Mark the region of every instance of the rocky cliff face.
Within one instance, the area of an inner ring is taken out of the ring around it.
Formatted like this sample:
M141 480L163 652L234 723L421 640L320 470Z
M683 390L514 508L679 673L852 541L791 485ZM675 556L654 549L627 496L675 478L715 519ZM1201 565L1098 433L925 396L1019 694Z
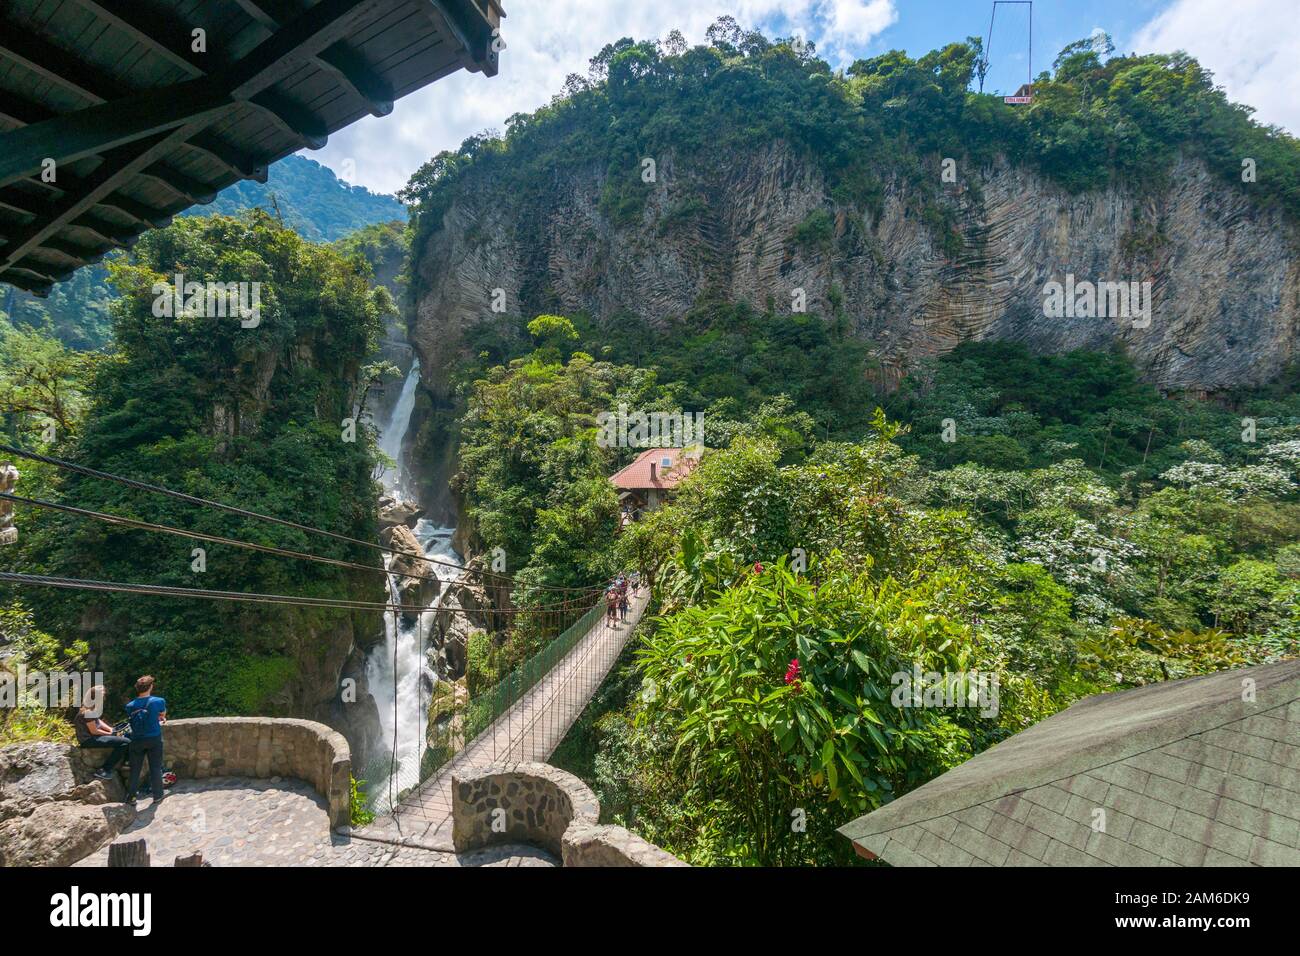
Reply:
M442 373L462 349L465 328L504 317L491 311L492 289L505 290L507 314L530 317L540 311L586 312L602 322L628 312L661 329L707 293L788 311L798 288L806 291L807 311L829 316L840 310L857 336L874 343L889 385L919 358L945 352L965 339L1019 339L1040 352L1123 344L1147 380L1165 389L1207 391L1268 380L1295 356L1300 317L1300 244L1294 223L1255 206L1247 190L1227 187L1198 161L1182 160L1162 187L1119 186L1073 195L1028 169L1002 163L984 169L961 169L939 198L956 216L961 242L944 245L921 218L918 190L895 178L872 213L834 204L817 167L778 143L757 152L689 163L662 156L641 217L628 225L611 222L600 210L603 170L557 174L545 202L529 204L482 181L463 191L415 255L419 290L411 332L434 404L447 402ZM1127 319L1044 315L1044 285L1069 275L1079 282L1151 282L1152 307L1149 325ZM800 242L796 231L815 214L834 223L823 242Z

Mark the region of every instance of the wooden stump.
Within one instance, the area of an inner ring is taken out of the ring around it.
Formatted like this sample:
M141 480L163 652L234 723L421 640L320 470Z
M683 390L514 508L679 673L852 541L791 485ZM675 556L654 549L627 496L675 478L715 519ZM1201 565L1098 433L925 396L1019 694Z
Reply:
M176 856L174 863L174 867L210 867L212 864L203 862L202 853L195 853L189 856Z
M130 842L110 844L109 849L108 867L150 867L150 859L144 838Z

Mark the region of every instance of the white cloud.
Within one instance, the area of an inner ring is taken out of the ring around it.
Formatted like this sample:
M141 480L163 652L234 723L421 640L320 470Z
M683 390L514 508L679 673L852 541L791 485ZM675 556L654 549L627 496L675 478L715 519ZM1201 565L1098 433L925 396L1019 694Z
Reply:
M1293 134L1300 133L1300 97L1296 90L1296 64L1300 62L1300 18L1294 0L1236 0L1230 4L1217 0L1174 0L1171 6L1141 29L1133 42L1137 52L1170 52L1180 48L1193 56L1214 73L1216 83L1225 89L1230 99L1255 107L1258 121L1280 125Z
M897 13L892 0L830 0L820 6L819 13L827 19L825 41L828 49L841 60L850 60L854 58L851 51L858 50L897 20Z
M801 35L817 44L819 52L840 66L863 54L867 45L897 18L894 0L669 0L611 3L606 0L505 0L507 16L501 30L508 47L502 52L500 72L494 79L461 71L399 101L390 117L365 119L333 135L325 150L306 154L338 171L349 158L355 163L355 182L377 191L392 192L403 186L417 167L443 149L455 149L465 137L489 128L503 129L506 117L538 108L559 91L567 73L586 74L588 60L606 44L628 35L636 39L661 39L676 27L692 42L703 41L705 30L718 16L733 15L744 28L758 28L771 35Z

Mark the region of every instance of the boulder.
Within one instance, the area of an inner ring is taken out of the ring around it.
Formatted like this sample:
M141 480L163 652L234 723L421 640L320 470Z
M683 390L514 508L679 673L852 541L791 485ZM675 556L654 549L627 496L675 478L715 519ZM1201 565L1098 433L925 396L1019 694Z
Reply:
M418 540L412 531L404 525L396 525L384 530L380 538L385 546L400 553L393 555L389 563L389 572L398 576L397 590L402 604L429 607L441 592L441 583L437 578L433 566L422 560L423 552ZM408 611L402 614L409 621L413 621L419 615Z
M444 634L441 645L437 651L436 671L442 679L454 681L462 678L465 674L467 663L467 649L469 637L476 629L461 615L456 615L451 618L448 631Z
M444 636L452 633L454 621L458 619L466 621L475 628L490 630L492 605L481 585L474 584L463 577L448 585L447 592L439 606L438 629Z
M0 805L26 801L31 803L52 800L91 779L91 772L74 765L72 745L47 741L33 741L0 747Z
M407 575L421 573L426 563L418 559L424 556L418 540L412 530L403 525L395 525L384 530L379 538L385 547L400 553L392 557L389 564L389 569L391 573Z
M424 516L424 510L415 502L386 495L379 500L378 519L382 530L396 526L404 526L409 529L414 528L419 519Z
M127 804L91 804L68 801L53 801L36 806L30 814L0 823L0 866L67 866L96 851L113 839L135 819L135 809Z
M355 696L345 700L342 692L334 695L331 708L322 721L343 733L359 762L374 751L382 737L382 727L376 702L369 688L367 669L367 653L357 647L349 657L340 675L340 689L346 679L353 681Z
M511 582L509 578L498 573L491 571L487 556L482 555L472 558L467 563L458 581L471 590L471 595L461 604L468 609L479 609L483 608L506 609L511 608ZM487 626L485 622L480 622L483 626Z
M469 695L463 679L462 679L454 682L439 681L435 684L428 708L426 731L426 740L429 747L436 751L454 753L464 745L463 723L464 713L469 701Z
M100 780L92 776L108 757L110 751L86 750L69 744L46 741L35 741L0 747L0 866L38 865L65 866L98 849L134 819L134 808L121 802L126 794L120 779Z

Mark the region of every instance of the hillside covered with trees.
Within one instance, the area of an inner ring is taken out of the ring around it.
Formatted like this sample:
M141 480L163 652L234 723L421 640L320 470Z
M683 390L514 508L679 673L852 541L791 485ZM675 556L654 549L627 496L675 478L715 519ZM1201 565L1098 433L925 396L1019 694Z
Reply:
M369 268L323 245L312 245L261 210L239 216L186 217L141 239L129 258L110 263L112 281L124 294L113 302L113 350L107 354L75 352L32 330L4 330L0 339L0 425L6 441L103 470L369 541L376 535L373 433L361 424L348 428L371 377L365 364L393 302L385 290L371 288ZM330 716L338 671L356 642L368 643L381 624L374 616L322 609L169 600L136 595L24 592L11 595L15 632L19 625L86 653L121 695L130 674L152 672L165 680L189 715L270 713ZM197 559L193 541L128 529L54 511L24 508L19 518L19 544L0 553L5 569L98 580L152 582L185 587L372 599L381 592L374 576L209 544ZM309 540L302 532L239 518L30 462L22 465L25 496L369 565L374 555L337 542ZM155 316L153 284L170 283L177 270L204 275L238 274L260 283L260 322L249 329L232 316Z
M1300 402L1294 365L1270 383L1223 389L1209 402L1150 386L1123 345L1044 352L1010 341L969 342L913 365L894 383L883 379L872 342L854 336L834 294L799 315L779 301L734 301L720 288L650 322L627 311L564 310L541 257L548 244L543 215L512 220L526 274L517 313L467 322L448 379L430 386L459 402L460 418L446 428L456 452L460 517L477 549L503 548L526 581L574 585L635 568L655 580L656 611L555 759L594 785L607 815L695 863L848 863L849 848L833 829L1084 696L1300 655ZM812 54L719 21L705 47L623 41L606 47L551 105L434 159L412 178L414 295L444 295L417 272L425 250L476 236L455 231L459 207L502 192L523 196L521 208L546 209L557 169L599 166L601 212L612 222L652 222L661 237L708 215L710 196L665 207L638 174L644 156L686 157L786 143L820 167L839 204L873 213L890 181L908 180L915 214L957 258L968 243L936 173L941 155L980 165L1009 159L1079 196L1119 183L1153 195L1188 156L1214 172L1220 188L1293 225L1300 217L1300 149L1289 135L1251 122L1248 109L1228 102L1206 71L1184 54L1104 58L1085 42L1069 46L1036 84L1034 108L1018 109L968 90L980 47L976 39L915 59L897 52L856 63L840 76ZM622 403L634 409L703 411L709 452L670 505L621 531L609 476L636 452L599 444L595 416ZM902 709L890 703L891 674L915 664L928 671L996 674L1001 694L998 711ZM853 242L833 216L811 216L796 229L795 243L812 251ZM471 669L483 687L531 648L495 648L471 644ZM1267 189L1242 183L1241 155L1269 168ZM1131 249L1161 241L1157 222L1135 221ZM807 815L806 833L790 827L792 811Z
M406 209L398 199L343 182L329 168L302 156L292 155L269 167L267 183L245 180L222 190L211 204L189 208L182 216L235 215L246 209L262 209L311 242L334 242L368 225L406 220ZM47 299L41 299L7 285L0 285L0 322L44 330L72 348L84 350L105 348L112 335L111 303L120 291L110 284L110 268L107 264L84 267L66 282L56 283Z
M887 274L885 241L870 232L885 207L924 230L957 270L979 256L961 202L944 195L938 160L1030 170L1063 196L1086 196L1119 184L1147 197L1189 156L1285 246L1300 215L1300 144L1227 100L1197 61L1181 54L1107 58L1074 43L1036 83L1034 108L1021 110L969 90L981 44L973 38L915 59L895 51L835 72L811 50L745 30L724 17L701 46L621 40L604 48L550 105L431 159L402 193L415 212L409 233L381 197L298 189L317 175L300 163L287 172L279 211L182 218L107 267L121 298L80 318L0 327L0 428L11 442L368 541L376 536L373 435L340 438L374 376L377 343L396 296L410 291L424 389L416 404L410 460L449 482L470 556L505 554L522 612L548 587L594 587L632 570L654 583L653 604L614 672L553 759L592 785L606 815L694 864L847 864L852 850L835 829L1085 696L1300 655L1300 372L1292 362L1270 380L1217 389L1210 400L1152 385L1127 345L1046 350L1012 337L933 344L926 356L886 375L877 341L856 329L834 284L804 312L712 284L685 307L648 318L627 307L597 309L595 286L566 290L594 304L568 310L551 273L544 215L464 226L466 204L509 193L524 211L546 208L564 171L595 169L599 215L669 240L684 230L710 238L711 195L678 196L667 206L641 176L643 159L788 149L815 168L843 220L819 206L788 229L789 264L844 255ZM111 658L115 674L154 670L191 714L326 714L344 654L380 633L373 617L332 611L189 608L158 598L116 596L7 601L0 626L26 660ZM18 548L0 554L7 569L262 592L375 597L354 574L214 548L199 575L189 549L59 514L24 512ZM638 451L600 442L597 416L624 404L637 411L702 411L707 451L668 505L623 528L611 475ZM31 467L22 490L36 496L374 565L374 556L276 527L196 518L169 503L144 513L129 492ZM181 267L214 275L233 268L262 282L267 319L251 333L228 321L154 316L150 288ZM437 295L439 247L493 248L496 227L521 249L519 286L505 315L483 304L493 274L467 268L476 298L453 329ZM446 726L553 636L523 628L467 638L464 686L436 691ZM975 707L905 707L894 698L895 676L914 669L995 679L996 697ZM1161 224L1139 218L1125 232L1132 262L1162 246ZM367 228L339 239L337 228L358 207L376 216ZM599 275L614 271L593 233L586 263ZM64 345L104 344L99 321L112 321L110 348L91 354ZM1265 172L1249 186L1240 177L1243 154ZM14 734L47 733L35 720Z

